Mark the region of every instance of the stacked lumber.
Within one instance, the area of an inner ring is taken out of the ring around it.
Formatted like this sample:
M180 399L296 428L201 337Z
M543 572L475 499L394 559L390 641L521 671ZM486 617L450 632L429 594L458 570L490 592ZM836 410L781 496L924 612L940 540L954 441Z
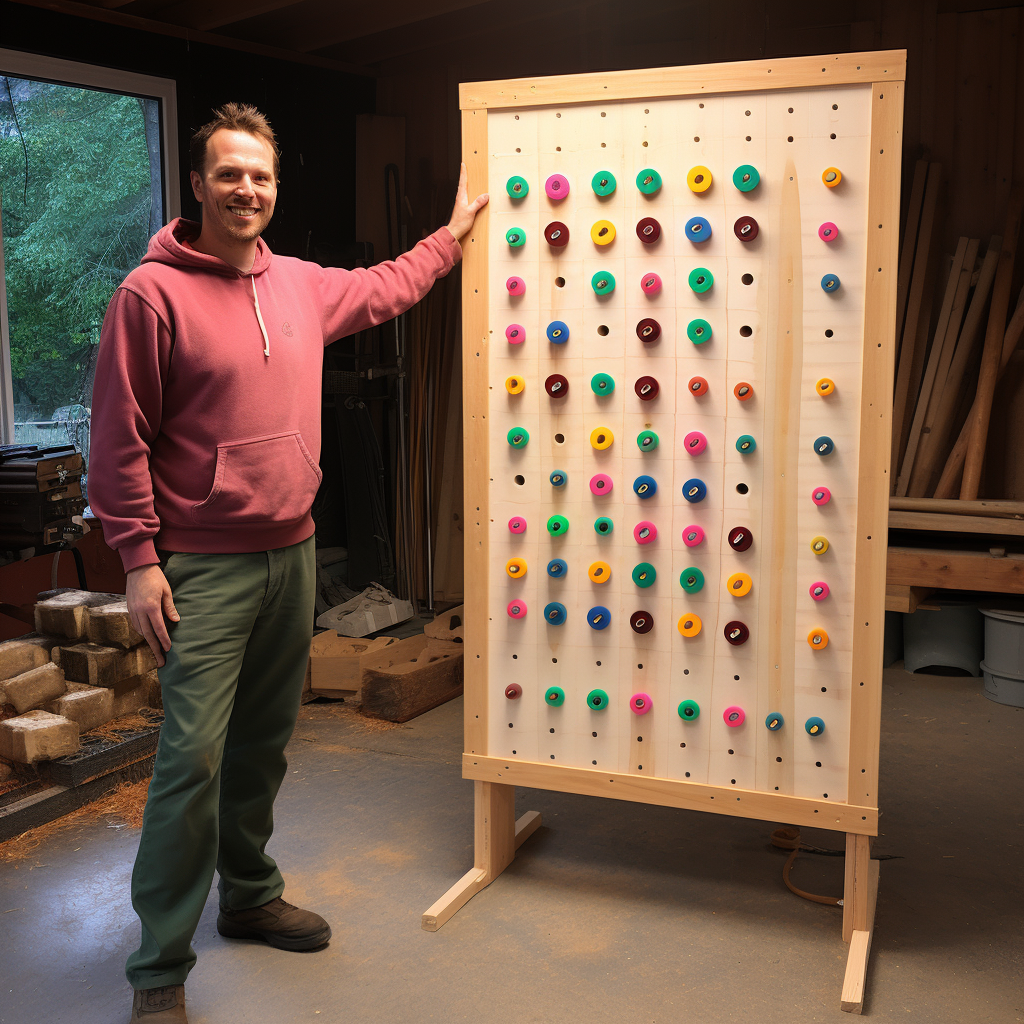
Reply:
M36 632L0 644L0 758L30 765L77 752L82 734L149 705L161 706L155 658L142 636L131 627L124 595L65 590L38 602L35 607Z
M983 250L981 239L960 238L951 260L936 273L935 220L941 176L940 165L919 160L911 192L898 274L897 322L898 348L894 391L890 510L897 514L893 526L940 529L972 529L965 521L948 518L961 514L990 522L974 527L996 533L1009 522L1005 516L980 514L974 501L979 497L996 387L1024 332L1024 306L1020 302L1009 320L1012 281L1024 200L1024 188L1016 185L1010 192L1003 235L990 238ZM965 507L951 510L948 502L928 504L928 499L949 499L959 497ZM933 319L929 292L942 297ZM921 517L932 513L945 519L926 525ZM900 502L907 499L917 501L911 506Z
M18 549L35 546L45 546L75 539L84 533L81 524L73 521L85 508L81 485L83 463L81 454L72 444L41 448L35 445L0 445L0 545Z

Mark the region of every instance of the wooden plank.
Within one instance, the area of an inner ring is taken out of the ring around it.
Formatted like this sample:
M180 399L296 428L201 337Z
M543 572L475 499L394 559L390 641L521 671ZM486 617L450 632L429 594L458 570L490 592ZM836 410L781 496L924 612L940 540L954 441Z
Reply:
M887 584L886 591L886 611L892 611L906 613L913 613L924 600L933 593L932 588L906 586L902 585Z
M948 441L953 428L954 412L968 367L978 341L985 311L998 263L998 255L1002 245L1002 236L994 236L990 241L959 340L947 376L950 386L943 389L934 414L932 429L928 437L928 442L917 467L919 488L926 495L930 489L933 477L948 457ZM951 491L941 497L951 497Z
M360 694L360 710L362 714L395 722L405 722L463 694L463 680L464 644L437 640L421 635L401 641L382 650L378 664L371 664L363 670Z
M864 929L855 929L851 935L849 952L841 999L841 1010L856 1014L862 1014L865 994L867 969L873 934L878 892L879 862L872 860L868 864L868 877L867 881L868 895L866 913L868 927Z
M460 85L460 106L462 110L591 102L597 97L614 100L668 97L860 83L904 81L906 69L906 50L880 51L740 62L612 72L467 83Z
M918 357L919 326L923 307L937 206L942 182L941 166L934 163L930 165L920 232L900 351L900 360L894 389L890 464L892 473L890 489L894 491L903 444L903 425L907 418L907 410L913 401L912 385L913 369Z
M1024 593L1024 555L1008 554L998 557L985 553L922 548L888 547L886 579L887 584L933 587L937 589L955 589L989 591L997 593Z
M472 231L463 240L463 306L464 512L467 622L466 626L464 738L465 751L481 753L487 750L487 673L488 627L487 601L489 573L488 502L489 454L486 421L488 406L488 315L487 250L490 208L486 205L478 214ZM483 110L463 110L463 155L468 171L468 189L476 194L488 191L487 144L487 113Z
M924 494L929 463L927 452L931 443L938 409L947 385L958 388L962 382L958 379L951 383L949 372L962 324L981 240L970 240L957 284L945 334L940 343L937 332L933 353L936 357L934 377L927 402L919 402L918 411L922 416L919 425L916 412L911 438L917 430L916 453L909 462L904 456L906 479L901 473L901 483L896 492L902 497L910 493Z
M897 484L896 493L901 496L906 495L925 417L943 353L946 348L946 337L949 326L955 298L960 289L962 273L966 262L969 238L960 237L950 269L942 305L928 356L926 369L917 399Z
M899 346L902 334L921 219L928 168L928 160L917 160L915 167L914 177L909 199L906 224L904 231L900 253L897 289L897 307L895 325L895 336L897 344L896 358L899 359Z
M888 521L889 529L907 529L931 531L994 534L1006 536L1024 536L1024 522L1008 518L988 517L918 512L890 511Z
M883 459L866 457L869 452L885 452L891 427L899 213L900 141L902 134L902 86L896 88L873 86L868 209L868 224L883 226L870 232L867 248L867 266L878 270L868 273L866 283L859 450L864 456L858 462L858 505L856 547L857 571L853 610L853 642L847 799L853 804L868 804L877 808L886 559L886 525L889 485L888 471Z
M428 931L436 931L445 923L474 895L492 882L511 862L519 845L541 825L539 813L529 812L516 822L514 816L515 786L477 781L474 786L475 842L475 866L468 872L423 914L420 927Z
M932 512L960 515L999 517L1024 520L1024 501L983 499L974 501L962 501L958 499L943 499L916 497L890 497L889 504L890 510Z
M1022 212L1024 208L1024 184L1017 184L1012 190L1000 256L995 279L975 404L968 419L970 425L960 497L967 500L977 499L991 412L991 403L998 377L1004 364L1001 359L1006 328L1006 315L1009 304L1015 256Z
M635 774L617 773L552 764L463 754L463 777L500 784L563 792L772 821L787 821L796 825L871 835L877 834L878 810L874 807L751 790L694 783Z
M935 492L936 497L949 498L955 490L956 482L959 478L960 471L964 464L972 423L971 415L969 414L958 439L951 451L941 478ZM1024 304L1019 303L1017 309L1006 330L1003 340L1000 373L1004 370L1024 331Z

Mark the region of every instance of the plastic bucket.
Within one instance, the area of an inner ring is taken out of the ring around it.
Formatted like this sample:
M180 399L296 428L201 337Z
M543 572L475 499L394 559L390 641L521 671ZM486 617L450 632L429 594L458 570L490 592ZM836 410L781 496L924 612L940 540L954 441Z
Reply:
M985 655L981 666L984 676L984 692L989 699L1002 704L1024 708L1024 612L1002 609L980 609L985 618Z

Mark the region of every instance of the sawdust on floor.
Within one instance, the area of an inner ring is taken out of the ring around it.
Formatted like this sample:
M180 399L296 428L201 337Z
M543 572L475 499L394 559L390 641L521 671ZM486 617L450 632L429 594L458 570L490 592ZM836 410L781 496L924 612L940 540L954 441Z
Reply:
M150 780L146 778L137 782L123 784L108 794L62 817L33 829L0 844L0 862L12 862L26 859L45 841L54 836L103 818L113 819L133 829L141 828Z
M382 732L402 728L402 723L395 723L380 719L369 718L358 712L356 705L340 702L310 703L301 706L298 717L299 721L345 720L357 725L365 731L372 733Z

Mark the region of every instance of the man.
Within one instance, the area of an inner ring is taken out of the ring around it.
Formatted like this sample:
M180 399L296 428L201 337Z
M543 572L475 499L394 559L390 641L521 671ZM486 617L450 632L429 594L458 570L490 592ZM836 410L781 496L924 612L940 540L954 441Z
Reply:
M132 882L133 905L142 922L142 945L128 960L126 975L135 990L131 1020L154 1024L185 1023L184 982L196 959L191 943L216 869L220 873L218 931L229 938L259 938L288 951L324 946L332 933L323 917L284 902L282 873L264 850L273 829L272 806L286 768L284 749L296 722L312 628L315 582L312 502L319 486L320 400L323 346L412 307L461 256L459 240L488 196L468 202L464 165L451 222L395 261L350 273L272 254L260 236L273 215L279 176L279 153L269 122L254 108L231 103L195 134L191 147L191 185L203 212L201 226L179 219L155 235L144 258L112 296L101 335L93 404L90 500L127 572L127 599L132 622L157 655L165 714Z

